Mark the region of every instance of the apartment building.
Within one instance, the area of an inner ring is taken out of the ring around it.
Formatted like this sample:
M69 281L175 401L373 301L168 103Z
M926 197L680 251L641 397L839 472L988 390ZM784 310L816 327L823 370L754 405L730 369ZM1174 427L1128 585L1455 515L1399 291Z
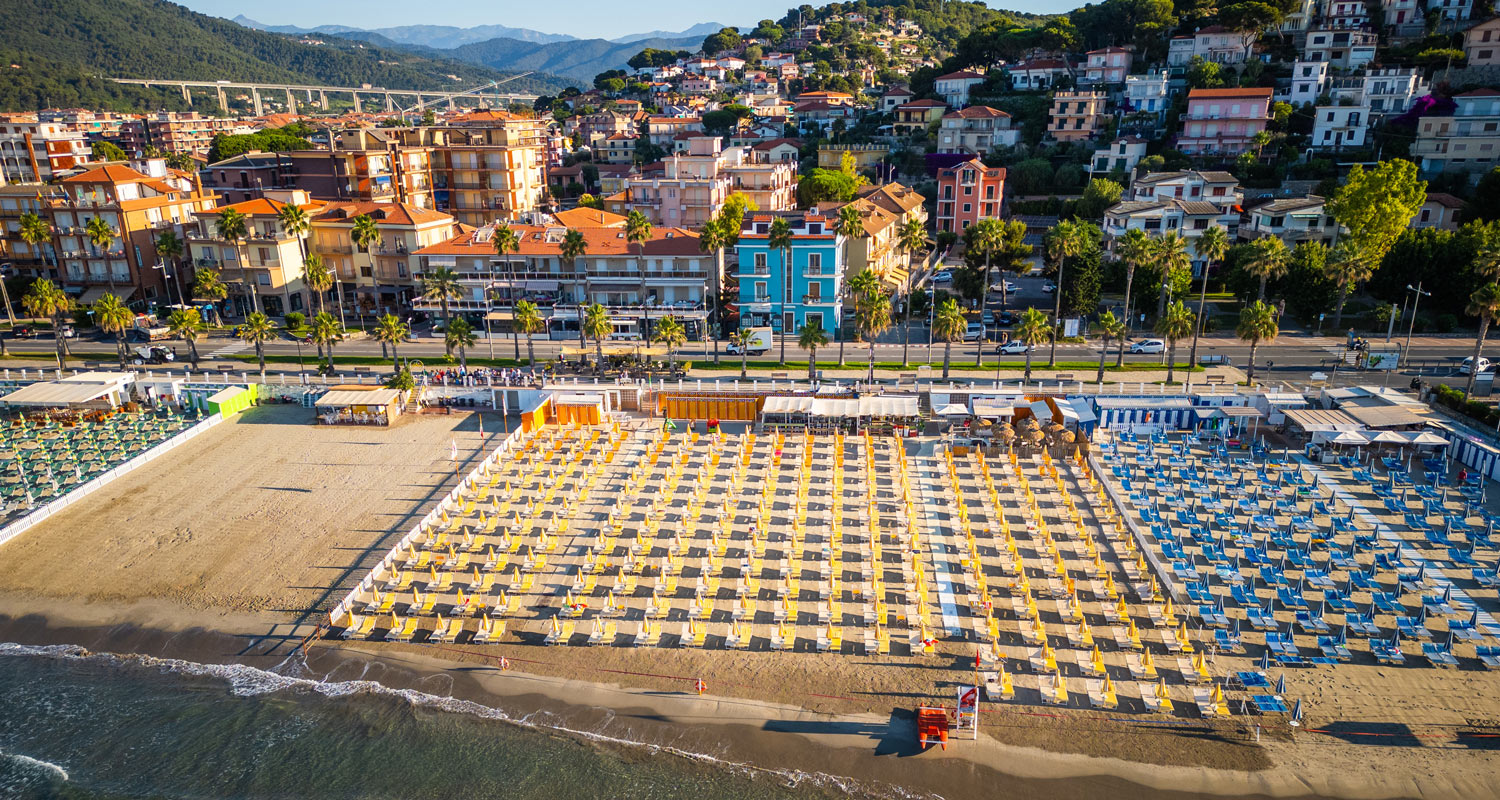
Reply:
M1414 228L1433 228L1454 231L1460 227L1460 219L1464 206L1464 201L1450 194L1438 192L1428 192L1422 205L1409 224Z
M844 206L851 206L859 212L863 230L862 234L849 240L846 246L845 278L851 277L869 268L893 292L904 293L908 288L908 255L900 246L900 230L909 220L917 220L926 226L927 216L922 196L913 189L898 183L881 185L868 185L860 188L855 199L847 203L821 204L818 210L829 218L836 220Z
M1053 140L1061 142L1086 140L1093 137L1103 124L1106 95L1102 92L1088 91L1060 91L1053 94L1047 133Z
M262 197L265 190L288 190L296 188L298 173L293 159L286 154L271 152L254 151L210 164L200 171L204 188L216 195L226 204L237 204Z
M1000 217L1003 205L1006 169L998 167L987 167L978 158L938 171L938 197L936 205L936 230L943 232L961 233L971 225L983 219Z
M1089 171L1092 176L1103 177L1116 172L1126 174L1127 180L1146 153L1148 144L1147 140L1138 136L1123 136L1106 146L1095 151L1090 162Z
M1485 88L1468 91L1453 97L1456 107L1450 116L1421 118L1411 156L1420 159L1421 170L1429 175L1447 172L1483 173L1494 167L1500 154L1500 90Z
M774 215L757 213L747 218L737 246L740 322L741 327L769 327L792 336L805 325L816 324L829 333L831 339L837 339L843 323L844 238L836 232L837 220L812 209L804 212L785 212L779 215L787 220L791 230L791 244L786 250L770 247L769 235Z
M1237 179L1227 172L1189 170L1185 171L1149 173L1134 180L1126 199L1106 210L1104 230L1107 248L1112 252L1115 240L1134 227L1152 236L1159 236L1174 230L1192 242L1211 226L1224 227L1232 241L1237 236L1242 209L1243 195ZM1193 251L1194 270L1200 269L1205 262Z
M1270 117L1272 90L1268 88L1194 89L1189 92L1187 109L1183 118L1183 129L1177 140L1177 147L1188 154L1220 154L1233 157L1252 148L1255 135L1265 130Z
M1436 10L1443 21L1450 24L1466 21L1473 16L1474 0L1429 0L1428 5L1429 11Z
M1330 66L1327 61L1314 61L1298 60L1293 64L1291 84L1283 99L1294 106L1299 106L1316 103L1321 96L1328 92L1331 86L1331 81L1329 72Z
M1204 230L1221 221L1223 214L1219 207L1211 202L1170 198L1153 200L1131 200L1119 202L1105 211L1104 228L1106 250L1114 254L1116 242L1130 230L1138 229L1155 238L1174 231L1194 245L1191 258L1195 276L1207 262L1197 254L1195 243Z
M49 183L61 176L92 163L90 146L83 132L70 129L66 124L57 122L39 122L35 115L11 114L0 116L0 180L5 183L19 183L28 182Z
M596 161L607 164L630 164L634 162L638 137L631 133L620 133L602 138L596 137L589 141Z
M215 207L215 196L199 192L189 174L168 168L160 158L121 164L106 164L60 180L60 195L48 199L54 230L54 247L60 263L57 280L80 304L90 304L108 291L135 305L167 299L168 284L155 247L155 239L168 229L184 237L184 227L194 225L196 216ZM118 234L116 240L104 249L92 244L84 230L93 218L100 218Z
M419 293L418 277L421 269L419 250L447 241L466 229L449 213L398 203L374 203L357 201L328 203L311 219L309 248L318 254L335 276L337 284L326 299L326 305L340 304L347 313L373 315L396 312L412 305ZM367 249L354 246L353 232L356 221L361 216L370 218L377 229L378 241Z
M502 219L539 208L546 191L544 175L544 137L548 126L536 118L506 114L504 118L471 122L462 126L398 129L402 157L426 155L430 162L430 179L416 166L407 167L397 160L399 196L405 205L442 211L464 224L477 226L496 219ZM431 202L426 204L425 192L430 190Z
M1318 242L1331 247L1337 238L1340 227L1325 207L1325 199L1316 195L1308 195L1303 197L1276 199L1248 210L1240 230L1241 237L1248 241L1266 237L1280 238L1290 249L1303 242Z
M1362 79L1362 102L1376 118L1399 115L1406 112L1416 100L1430 94L1430 85L1422 77L1420 70L1413 68L1379 68L1367 70Z
M669 315L678 318L695 338L706 332L710 306L706 300L719 284L713 254L701 252L697 235L681 228L656 227L648 241L640 245L628 243L622 226L572 228L584 235L587 253L575 261L562 257L561 245L568 228L561 226L511 225L521 244L519 251L502 259L494 252L495 223L467 230L416 251L422 274L443 266L456 272L464 288L463 297L450 305L457 313L489 314L498 331L510 330L514 303L524 299L535 303L547 320L551 338L577 338L581 310L596 302L609 311L618 338L642 338L648 325ZM415 308L436 311L438 304L418 298Z
M702 120L698 117L678 117L650 116L646 122L646 136L650 143L659 147L670 149L673 141L677 135L685 133L701 134L703 130Z
M947 105L954 108L961 108L968 105L971 91L975 87L983 84L986 79L984 74L968 70L962 70L937 77L934 83L934 91L943 97Z
M1124 111L1136 113L1149 113L1157 115L1158 119L1163 115L1170 105L1170 76L1165 70L1151 70L1143 75L1129 75L1125 76Z
M306 190L315 198L329 200L357 200L369 202L399 202L405 200L430 207L433 203L431 179L432 169L432 148L405 144L395 128L355 128L331 132L331 147L325 150L295 151L285 154L296 165L297 187Z
M1378 38L1376 33L1366 30L1315 28L1305 34L1303 56L1306 61L1325 62L1336 68L1352 70L1369 63L1375 59Z
M925 132L931 124L942 119L947 109L947 105L940 101L923 99L898 106L894 111L895 118L892 127L895 134L899 136L906 136Z
M1341 29L1362 29L1368 27L1370 23L1370 13L1364 0L1332 0L1328 3L1324 18L1326 24L1332 28ZM1387 19L1385 24L1391 24L1394 20Z
M1008 113L985 106L972 106L961 110L948 113L941 117L938 133L937 152L964 154L982 157L1001 148L1013 146L1018 142L1020 130L1012 127L1012 118Z
M1364 105L1325 105L1314 108L1314 126L1309 147L1315 150L1336 152L1345 148L1359 148L1365 145L1371 118L1371 109Z
M56 256L52 240L33 246L20 237L21 218L29 213L45 220L50 219L50 201L60 197L60 192L55 186L37 183L0 184L0 263L6 264L18 274L36 277L52 277Z
M1070 65L1064 60L1052 58L1025 59L1007 69L1012 89L1023 91L1037 91L1049 89L1060 80L1072 76L1073 71Z
M1129 49L1118 47L1108 47L1101 49L1089 51L1085 54L1085 62L1079 80L1080 85L1107 85L1112 86L1124 83L1132 65L1133 55Z
M1202 28L1191 35L1174 37L1170 40L1168 50L1168 64L1174 73L1184 70L1195 56L1224 65L1235 65L1243 63L1249 59L1256 37L1254 32L1232 31L1216 24Z
M1496 17L1471 27L1464 34L1464 52L1468 66L1489 66L1500 65L1500 17Z
M1228 172L1214 171L1184 170L1186 171L1154 172L1143 175L1131 185L1129 199L1136 200L1155 200L1178 199L1210 202L1219 207L1226 217L1238 215L1243 201L1243 192L1236 177ZM1233 230L1233 225L1226 220L1225 226Z
M128 154L139 155L150 145L164 152L195 154L207 154L214 136L231 134L241 126L238 120L230 118L206 117L194 112L159 112L123 122L120 130L121 146Z
M302 238L286 231L277 214L288 205L298 206L311 218L323 210L325 202L312 200L304 190L267 190L258 198L196 213L193 224L186 229L186 241L193 267L218 270L223 282L230 287L229 307L236 316L257 310L274 317L293 311L306 313L312 305L312 299L303 279L306 244ZM219 235L218 224L224 213L232 210L245 216L247 235L243 241L230 241Z
M620 134L628 134L633 137L639 133L637 126L631 116L611 111L603 111L597 113L579 116L572 123L573 132L577 134L581 142L586 143L596 137L609 137Z
M686 152L674 154L663 160L661 173L634 177L629 184L627 210L640 211L656 225L697 229L715 215L732 192L744 192L764 211L777 211L794 207L797 181L795 162L754 163L745 148L723 148L720 137L696 136L689 139Z

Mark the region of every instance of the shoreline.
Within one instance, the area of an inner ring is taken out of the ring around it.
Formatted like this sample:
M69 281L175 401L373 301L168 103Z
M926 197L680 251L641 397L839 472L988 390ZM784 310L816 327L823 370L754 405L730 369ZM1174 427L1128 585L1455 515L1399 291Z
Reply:
M156 603L108 604L24 603L0 594L0 609L46 605L53 614L34 607L0 615L0 641L31 645L75 644L96 653L131 654L209 664L240 664L268 671L292 660L313 681L373 680L392 690L413 690L495 708L516 722L599 742L660 749L698 760L712 760L794 780L797 774L847 790L853 785L884 795L964 797L1000 795L1060 799L1108 796L1124 798L1251 797L1380 799L1385 798L1483 796L1488 787L1456 780L1392 781L1378 786L1345 779L1336 773L1302 774L1276 766L1255 772L1157 765L1004 744L984 732L978 742L951 740L949 749L917 753L909 713L832 714L751 699L642 688L507 670L440 655L420 646L398 648L325 640L313 641L304 657L290 658L303 633L267 614L217 614Z

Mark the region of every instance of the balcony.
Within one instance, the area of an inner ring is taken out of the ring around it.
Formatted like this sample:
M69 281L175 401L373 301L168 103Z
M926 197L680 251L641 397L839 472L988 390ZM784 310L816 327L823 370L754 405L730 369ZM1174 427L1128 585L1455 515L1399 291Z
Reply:
M814 305L830 305L836 302L834 298L826 298L821 295L816 295L811 294L803 295L800 299L801 304Z

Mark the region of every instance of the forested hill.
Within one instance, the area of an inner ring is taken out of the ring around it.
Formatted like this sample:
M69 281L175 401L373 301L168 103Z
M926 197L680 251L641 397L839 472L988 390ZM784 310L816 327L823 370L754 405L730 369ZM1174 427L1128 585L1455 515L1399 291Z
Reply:
M7 31L0 43L0 63L7 71L0 83L0 109L15 110L75 106L129 110L174 105L162 92L129 89L111 84L106 77L141 77L198 80L275 81L338 85L370 85L407 89L466 88L507 74L472 63L377 47L336 37L296 37L257 31L160 0L6 0ZM551 76L530 76L507 84L507 89L541 94L559 91L565 83Z

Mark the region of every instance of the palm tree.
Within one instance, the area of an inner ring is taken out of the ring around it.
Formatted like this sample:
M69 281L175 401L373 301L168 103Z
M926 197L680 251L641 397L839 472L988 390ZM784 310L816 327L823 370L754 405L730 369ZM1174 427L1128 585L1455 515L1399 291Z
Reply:
M390 346L390 356L395 370L398 363L398 344L403 342L410 332L409 326L393 314L388 313L377 319L373 332L374 338L381 342L384 357L386 344Z
M1123 235L1115 247L1126 268L1126 282L1123 307L1124 321L1127 335L1132 323L1131 296L1135 269L1146 263L1152 256L1153 242L1142 230L1131 228ZM1122 367L1125 351L1126 336L1121 336L1116 368Z
M253 345L257 358L262 381L265 381L265 364L264 343L275 338L277 326L265 313L255 312L246 317L244 324L240 326L238 335L241 340Z
M363 249L370 263L371 273L374 283L374 294L378 301L380 294L379 272L375 267L373 247L381 241L381 236L376 222L369 215L361 214L352 219L352 226L350 234L351 242L356 249Z
M1187 252L1187 240L1174 230L1154 241L1153 254L1161 271L1161 282L1156 317L1161 317L1165 312L1166 305L1171 294L1174 278L1182 273L1191 269L1191 261Z
M1166 381L1168 385L1173 384L1175 365L1175 353L1178 340L1191 335L1195 327L1195 315L1179 300L1175 300L1158 319L1155 326L1155 332L1165 340L1168 347L1167 352L1168 368ZM1193 368L1189 364L1189 372Z
M1337 283L1339 290L1332 327L1335 331L1341 328L1342 313L1349 294L1361 284L1370 278L1373 272L1373 261L1347 237L1337 241L1325 262L1325 274Z
M565 233L561 242L560 253L561 257L569 259L572 265L575 278L575 282L581 279L585 286L583 297L578 301L579 315L579 343L581 348L586 346L585 337L582 324L582 311L587 303L591 301L591 290L586 263L581 271L579 259L587 254L587 240L580 231L573 229L568 229Z
M1054 262L1056 268L1054 325L1061 324L1061 306L1063 294L1063 278L1066 259L1077 257L1083 253L1090 241L1082 223L1071 220L1065 220L1060 222L1050 231L1046 241L1047 256ZM1057 336L1052 336L1050 345L1048 368L1055 367Z
M313 342L326 350L326 371L331 374L334 370L333 359L335 345L344 337L344 329L337 319L327 312L320 312L314 317L309 326L309 336Z
M868 359L867 382L873 383L874 378L875 344L877 338L891 327L891 299L878 285L873 291L862 293L856 298L856 325L861 337L868 345Z
M1262 341L1273 341L1279 333L1277 321L1276 309L1261 300L1242 308L1236 331L1239 338L1250 343L1249 361L1246 385L1253 385L1256 349Z
M984 288L983 292L987 292L992 278L992 263L994 254L1004 245L1005 237L1004 221L992 218L981 220L974 225L974 232L970 246L983 253L985 258ZM983 346L983 337L976 348L976 367L982 366Z
M856 317L857 319L858 303L861 298L880 291L880 282L877 276L869 269L865 269L854 275L847 283L845 290L848 295L852 295L856 301ZM839 335L839 366L843 366L845 362L844 358L843 337ZM843 310L842 301L839 308L841 315ZM841 333L843 327L841 323L839 327Z
M657 323L653 330L652 341L665 345L669 356L669 370L675 371L675 350L686 342L686 333L681 323L673 315L668 315Z
M514 316L514 323L517 329L526 336L528 364L536 365L533 343L533 335L544 330L546 326L536 305L532 302L523 300L517 303Z
M326 311L325 302L326 293L334 286L334 275L319 255L315 253L307 255L304 259L304 282L313 292L317 299L319 312Z
M115 294L104 294L93 306L95 321L103 331L114 334L121 371L125 370L126 362L124 335L133 326L135 315Z
M1472 393L1480 361L1480 357L1489 326L1500 314L1500 286L1493 281L1480 287L1472 294L1465 310L1468 315L1478 317L1480 323L1471 360L1469 374L1465 388L1465 397Z
M1211 264L1222 261L1227 255L1229 244L1226 229L1218 225L1210 225L1195 242L1194 250L1204 260L1199 302L1190 353L1187 383L1191 387L1192 369L1196 366L1199 338L1203 329L1206 300L1206 292Z
M51 242L53 230L50 223L35 213L27 212L20 217L18 236L43 258L44 262L51 265L51 260L42 246Z
M241 284L251 297L253 310L260 310L257 293L246 271L248 266L247 259L242 250L245 241L248 236L249 230L247 218L236 209L227 208L219 213L216 222L216 234L234 247L241 274Z
M594 303L587 308L582 325L585 334L594 340L596 347L596 370L603 370L602 341L613 334L613 323L606 308L602 304Z
M474 345L477 339L470 324L463 317L459 317L448 326L445 332L445 345L450 354L456 349L459 353L461 369L467 372L466 352L467 348Z
M154 245L157 255L163 260L164 273L163 277L164 281L177 282L176 276L181 266L176 262L186 253L185 243L174 231L168 230L163 232L156 238ZM175 268L169 274L164 270L168 262L172 263ZM181 284L177 283L179 297L181 293ZM168 295L170 299L170 290Z
M422 278L424 299L439 301L445 325L451 324L450 301L463 298L463 290L457 274L451 267L437 267L424 274Z
M286 203L277 208L276 216L286 234L298 239L300 253L304 262L307 260L306 238L310 230L310 219L302 207L291 203Z
M912 308L910 285L911 276L913 272L912 265L914 254L925 247L927 239L925 226L920 219L912 218L901 224L898 233L898 244L907 257L907 274L905 306L905 322L903 338L903 352L902 363L904 368L908 363L908 354Z
M641 332L642 338L649 341L651 337L650 324L647 308L647 275L644 249L645 243L651 239L653 232L653 226L647 217L639 211L631 211L627 216L625 230L627 245L638 246L637 262L640 275L640 292L639 296L642 312L641 322L642 326Z
M780 298L778 317L781 330L780 365L784 367L786 363L786 339L790 332L786 323L786 303L791 290L791 256L792 234L790 225L784 217L776 217L771 223L768 233L768 249L782 250Z
M851 261L852 242L864 232L863 219L858 209L851 204L847 204L839 209L835 231L844 240L843 255L843 263L848 270ZM839 341L839 366L844 366L844 337L842 333L843 324L840 324L837 337ZM841 319L845 301L849 293L861 291L851 283L839 299ZM878 285L879 277L872 275ZM859 274L870 271L866 269Z
M507 223L496 226L492 239L492 245L498 258L505 266L510 278L508 292L513 319L516 300L517 286L514 263L507 258L508 254L517 253L520 248L520 238ZM519 335L513 320L512 333L515 360L519 362L520 357L519 342Z
M189 346L189 357L194 369L197 368L199 359L196 345L196 341L204 326L203 321L196 308L174 310L168 319L168 326L170 334L182 339Z
M1096 327L1099 332L1101 340L1101 354L1096 379L1096 383L1102 387L1104 377L1105 365L1108 354L1108 344L1111 339L1122 338L1125 334L1125 324L1114 315L1112 311L1106 311L1096 322Z
M40 279L34 282L22 301L23 307L32 317L44 317L50 320L54 331L56 355L59 369L65 368L65 338L62 334L62 319L73 307L72 299L49 279Z
M1264 301L1268 281L1285 273L1288 267L1290 254L1284 242L1275 236L1267 236L1255 240L1251 245L1252 255L1244 265L1245 272L1259 279L1258 301Z
M118 237L119 233L101 217L93 217L85 227L85 236L96 249L96 255L103 256L107 254L111 246ZM113 273L111 269L109 274L112 281Z
M717 282L724 273L724 252L728 244L728 227L732 222L722 216L710 218L701 228L699 238L699 247L701 252L715 254L716 263L715 276ZM711 296L704 298L709 304L709 331L713 344L713 363L717 366L719 362L718 335L718 297ZM720 293L715 290L714 295Z
M195 280L193 288L193 296L199 299L208 300L212 304L221 303L227 298L228 288L221 279L219 270L205 268L195 271ZM212 306L216 318L219 313L216 306Z
M1030 381L1033 353L1035 347L1056 331L1043 312L1034 308L1029 308L1019 317L1015 330L1016 336L1028 346L1026 353L1024 380Z
M816 380L816 350L829 342L828 336L819 323L815 321L806 324L799 330L799 347L809 352L808 375L809 382Z
M943 376L945 380L949 378L952 342L962 340L966 331L967 323L955 300L950 298L943 301L934 312L932 333L934 338L944 343Z
M753 332L746 328L741 328L729 334L729 343L739 350L741 355L741 370L740 377L743 381L747 376L748 349L755 340Z

